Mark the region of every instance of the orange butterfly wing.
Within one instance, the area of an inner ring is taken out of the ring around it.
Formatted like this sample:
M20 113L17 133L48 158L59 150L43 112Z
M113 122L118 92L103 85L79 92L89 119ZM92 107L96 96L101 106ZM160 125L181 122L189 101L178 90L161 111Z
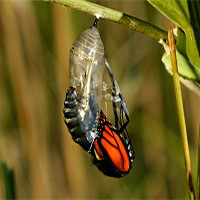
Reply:
M99 160L105 159L104 153L102 152L105 152L107 156L108 156L110 160L117 169L122 172L128 172L130 168L131 164L129 156L124 144L118 133L114 129L103 113L100 114L102 114L101 129L101 134L100 138L95 139L94 144L94 150L96 158Z
M103 131L103 136L101 139L101 143L107 154L114 165L117 168L121 171L124 172L128 172L130 167L130 160L126 149L121 139L118 134L106 126L105 129L105 131Z

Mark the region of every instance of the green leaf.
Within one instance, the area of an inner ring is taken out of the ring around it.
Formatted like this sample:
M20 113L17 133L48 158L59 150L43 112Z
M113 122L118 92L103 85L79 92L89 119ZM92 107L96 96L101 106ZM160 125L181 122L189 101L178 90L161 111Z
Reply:
M191 90L193 91L200 96L200 69L191 65L188 61L188 59L176 49L176 53L178 70L179 76L182 78L180 79L183 84ZM163 62L167 71L171 74L172 74L172 69L170 55L169 50L169 46L163 41L161 42L160 42L163 46L165 50L165 52L162 58L162 62ZM181 45L184 46L183 44L179 44L181 47Z
M14 174L13 170L12 170L8 168L6 163L2 162L4 163L0 163L0 166L2 178L4 185L5 195L5 199L16 199L15 192L14 175Z
M184 51L180 51L176 49L176 57L177 61L178 71L180 78L181 82L187 87L198 95L200 96L200 69L191 65L188 61L187 57L185 57L184 52L185 54L184 47L184 43L181 42L176 45L181 49ZM170 54L169 46L163 41L163 40L159 42L164 46L165 52L162 58L162 62L163 62L167 71L172 75L172 70ZM184 40L184 34L179 36L181 38L182 36Z
M196 40L194 33L193 28L190 22L190 17L191 13L189 11L188 6L188 2L185 0L146 0L152 5L173 22L174 22L176 26L181 28L184 32L186 37L186 51L187 57L188 57L191 64L196 67L200 68L200 59L198 50Z
M197 42L197 44L200 44L200 22L199 24L200 16L200 1L188 1L188 6L190 17L191 24L193 28L195 36L195 38ZM197 45L198 50L199 52L199 56L200 54L200 45Z
M200 82L200 70L198 68L194 68L182 54L177 50L176 51L177 60L179 75L184 78L198 82ZM172 70L170 56L169 54L165 53L162 58L162 61L165 65L166 68L170 73Z
M182 29L177 28L179 29L175 29L177 30L176 47L180 53L186 57L187 57L186 48L186 39L185 35L183 31L180 30Z

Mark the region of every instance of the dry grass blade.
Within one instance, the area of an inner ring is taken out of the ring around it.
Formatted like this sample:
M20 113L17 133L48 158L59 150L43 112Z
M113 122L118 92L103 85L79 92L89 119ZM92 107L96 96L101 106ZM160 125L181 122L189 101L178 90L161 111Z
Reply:
M27 68L23 53L23 47L22 42L20 38L20 26L18 26L18 22L14 2L9 1L5 1L1 3L1 17L4 16L7 20L2 20L2 34L8 68L8 71L11 78L11 82L13 89L14 98L14 102L16 107L16 112L18 127L19 135L22 146L24 152L25 159L30 165L29 171L30 175L30 181L33 185L32 190L32 194L28 194L33 198L40 197L49 197L45 181L42 164L41 160L40 141L39 135L41 126L39 127L37 123L36 111L34 101L32 97L32 91L30 85L30 81L27 74Z

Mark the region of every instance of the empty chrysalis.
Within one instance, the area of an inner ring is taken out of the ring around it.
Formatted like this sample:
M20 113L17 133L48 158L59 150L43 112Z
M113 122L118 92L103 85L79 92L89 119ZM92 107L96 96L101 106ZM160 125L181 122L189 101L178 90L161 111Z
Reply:
M103 78L105 67L104 47L100 37L100 35L96 27L97 25L97 19L96 19L93 26L82 33L75 41L72 45L70 52L70 85L75 88L76 88L81 98L80 102L81 101L79 109L79 119L82 131L90 131L94 128L99 112L99 106L101 101L102 91Z

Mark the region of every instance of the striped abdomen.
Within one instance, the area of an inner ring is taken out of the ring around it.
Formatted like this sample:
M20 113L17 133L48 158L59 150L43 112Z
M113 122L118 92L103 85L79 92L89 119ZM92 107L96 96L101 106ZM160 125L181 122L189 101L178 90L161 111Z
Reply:
M64 117L64 121L66 125L68 128L68 130L72 136L73 140L81 146L87 151L88 151L90 147L90 143L87 140L85 136L85 133L81 130L78 119L78 105L80 100L79 99L76 91L75 88L70 87L66 94L66 98L64 102L64 111L63 109Z

